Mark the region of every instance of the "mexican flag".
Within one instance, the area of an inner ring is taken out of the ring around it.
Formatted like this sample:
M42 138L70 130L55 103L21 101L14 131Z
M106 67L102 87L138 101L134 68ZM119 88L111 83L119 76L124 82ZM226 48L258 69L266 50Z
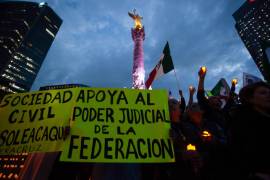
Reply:
M210 91L213 96L228 96L230 91L230 88L228 84L224 78L221 78L212 90Z
M149 88L155 79L156 79L164 74L168 73L169 72L174 69L174 67L172 59L170 53L169 45L168 42L167 42L164 48L163 53L158 63L149 75L149 76L145 84L146 89L150 89Z
M228 97L230 92L230 88L227 82L224 78L221 78L215 86L209 93L210 96L207 97L214 96L219 96L220 99L222 103L221 107L223 108L226 104L227 100L227 96Z

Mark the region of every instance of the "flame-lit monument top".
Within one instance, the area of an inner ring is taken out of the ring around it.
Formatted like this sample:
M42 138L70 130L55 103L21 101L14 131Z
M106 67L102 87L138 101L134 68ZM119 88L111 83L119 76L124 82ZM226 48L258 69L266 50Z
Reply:
M136 14L136 8L135 10L134 8L133 13L128 12L128 15L133 19L135 24L134 27L136 29L141 29L142 27L141 19L142 21L143 17L139 16L139 14Z
M135 89L144 89L145 87L144 80L145 76L144 63L143 44L143 40L145 39L145 35L144 28L141 22L142 18L139 14L136 14L136 10L134 9L132 13L128 11L128 15L133 19L135 24L134 26L135 27L131 29L133 41L134 41L133 62L133 69L132 73L133 83L132 87Z

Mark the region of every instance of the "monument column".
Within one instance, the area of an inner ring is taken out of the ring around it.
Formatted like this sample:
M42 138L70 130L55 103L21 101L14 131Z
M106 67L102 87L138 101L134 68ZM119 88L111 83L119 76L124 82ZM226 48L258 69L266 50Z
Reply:
M143 46L143 42L145 38L145 32L141 22L142 17L135 13L137 12L134 9L133 13L128 13L130 17L134 20L135 24L134 28L131 29L132 37L132 38L134 42L133 61L133 66L132 77L133 81L132 86L134 89L143 89L145 88L144 77L145 79L144 61Z

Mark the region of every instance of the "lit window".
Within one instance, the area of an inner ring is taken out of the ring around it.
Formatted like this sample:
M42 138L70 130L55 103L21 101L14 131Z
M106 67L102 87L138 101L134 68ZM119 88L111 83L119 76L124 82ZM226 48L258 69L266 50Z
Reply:
M26 65L32 68L32 69L36 69L33 65L27 62Z
M14 83L9 83L10 86L15 88L16 89L23 91L27 91L23 88L18 86Z
M25 57L26 60L36 65L39 65L34 61L33 60L33 59L29 57Z
M37 74L35 72L31 70L26 67L25 66L25 70L26 70L31 73L35 75Z
M45 3L47 2L42 2L40 3L39 4L40 8L41 7L47 4Z
M47 20L47 21L51 23L51 20L46 16L43 17Z
M14 30L19 36L22 40L23 38L23 37L17 29L15 30Z
M17 72L21 72L21 70L15 67L10 64L8 66L9 68L17 71Z
M30 28L30 27L28 23L26 22L28 21L24 21L24 23L28 28L29 30Z
M13 65L14 63L13 68L15 64L15 66L17 66L23 69L25 69L25 67L24 67L19 64L18 64L15 62L11 60L11 62Z
M15 55L14 55L14 59L19 60L21 59L17 56Z
M13 38L9 37L8 39L14 43L15 43L15 40Z
M46 28L46 32L54 38L55 38L55 36L50 30Z
M16 79L4 73L3 75L2 73L2 77L6 77L4 78L8 79L12 81L15 81Z
M0 84L0 89L7 92L16 93L16 92L5 86L1 85ZM6 166L5 164L4 167Z
M57 29L59 28L55 25L52 25Z
M23 80L26 81L26 78L25 77L18 74L16 74L9 70L10 69L5 69L6 72L10 74Z

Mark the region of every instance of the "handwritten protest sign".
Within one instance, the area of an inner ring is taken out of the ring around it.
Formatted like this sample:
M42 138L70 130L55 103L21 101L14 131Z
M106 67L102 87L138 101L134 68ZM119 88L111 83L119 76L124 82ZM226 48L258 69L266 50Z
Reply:
M65 90L60 90L42 91L30 93L22 93L7 95L2 100L0 106L0 154L14 154L28 152L44 152L61 151L64 140L64 129L69 123L69 118L72 111L73 103L74 93L70 88Z
M71 117L71 134L66 141L64 149L61 155L61 161L80 162L174 162L174 157L173 148L169 136L170 120L169 120L167 91L163 90L146 91L144 90L119 89L85 88L77 88L76 104L73 109Z
M43 91L30 93L14 94L5 96L0 105L0 154L14 154L26 152L44 152L63 151L61 157L61 161L82 162L174 162L174 156L172 144L169 135L170 123L168 109L168 99L166 90L152 90L154 91L110 88L75 88L70 89ZM65 140L64 131L65 127L71 125L70 135Z

